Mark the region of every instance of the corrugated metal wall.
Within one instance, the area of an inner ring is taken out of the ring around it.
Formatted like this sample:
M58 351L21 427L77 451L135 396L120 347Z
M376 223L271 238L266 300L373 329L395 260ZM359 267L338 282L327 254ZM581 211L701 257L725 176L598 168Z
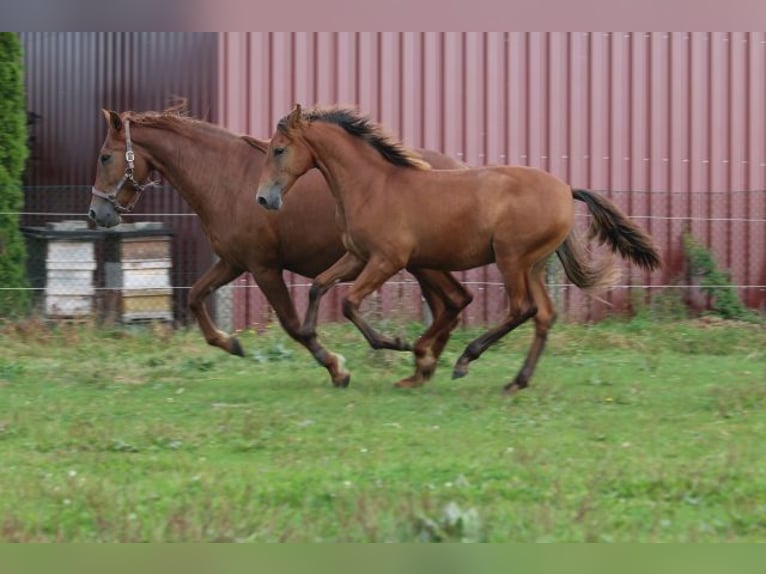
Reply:
M765 301L766 260L766 139L764 102L766 98L766 33L223 33L220 37L220 121L228 128L268 138L277 120L297 102L308 104L352 103L398 133L407 144L441 150L470 164L505 163L538 166L577 186L603 191L650 231L660 245L667 264L663 270L651 274L628 270L624 282L656 295L669 284L689 282L682 275L681 231L689 227L697 238L713 249L721 265L730 268L749 305L760 306ZM494 267L462 273L477 297L465 316L468 323L494 322L506 304ZM553 289L562 308L574 317L595 318L605 313L605 305L584 298L576 289L561 286ZM382 288L378 303L385 312L403 308L397 298L406 296L405 310L411 308L418 295L406 285L392 284ZM241 290L237 313L259 308L263 302L255 296L242 300L247 290ZM629 303L628 288L612 291L608 301L620 307ZM337 295L327 303L327 314L337 312ZM551 283L563 283L560 274L552 272Z
M766 302L766 192L766 33L58 33L21 33L24 45L33 152L28 173L26 211L46 214L23 217L28 226L85 212L104 128L99 109L162 109L173 95L189 97L193 116L216 121L233 130L268 138L276 122L295 103L353 103L398 133L408 144L440 150L471 164L508 163L540 166L577 186L602 190L655 235L668 264L663 271L648 275L629 268L624 285L651 286L650 296L664 292L666 285L690 283L681 274L680 232L688 226L699 240L712 247L721 265L730 268L748 303L756 308ZM188 208L173 190L166 188L144 195L133 219L162 220L176 232L173 281L179 319L185 316L187 289L210 263L213 254L195 219ZM493 266L460 274L477 296L464 318L467 323L494 322L505 306L503 289ZM404 274L384 287L373 302L382 314L420 312L419 293ZM597 318L609 309L566 285L556 265L549 276L560 308L575 318ZM234 289L236 304L232 316L239 327L268 319L267 307L257 288ZM335 289L324 306L323 319L338 318L340 289ZM629 304L629 290L615 289L606 299L619 307ZM304 304L308 281L293 277L293 293Z
M27 172L25 211L39 215L24 215L24 225L37 225L66 218L84 219L90 200L90 187L94 180L97 155L106 134L105 123L100 111L104 107L118 110L163 110L175 96L188 97L191 115L217 122L218 38L215 33L93 33L38 32L21 34L25 55L27 106L31 120L32 154ZM173 286L189 286L212 262L212 251L195 216L171 215L191 213L184 201L170 187L162 187L145 194L127 221L160 220L175 233L173 256ZM177 317L182 320L186 315L187 289L178 289L175 297Z

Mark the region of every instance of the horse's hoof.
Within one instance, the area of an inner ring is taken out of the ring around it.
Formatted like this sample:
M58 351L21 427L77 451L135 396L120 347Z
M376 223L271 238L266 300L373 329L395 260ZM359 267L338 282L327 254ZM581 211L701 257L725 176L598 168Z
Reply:
M345 388L349 387L351 375L348 373L334 380L333 381L333 385L337 388Z
M244 351L240 343L237 338L233 337L230 342L230 353L237 356L244 357Z
M509 396L513 396L525 387L516 382L513 382L508 384L503 387L503 394Z
M453 380L465 377L468 373L468 371L467 367L456 367L453 371L452 378Z
M417 388L423 386L424 382L421 380L415 380L411 378L405 378L393 384L394 388L406 389Z
M349 386L351 374L345 369L346 360L343 355L329 352L328 355L333 361L326 365L328 368L331 375L332 383L336 388L345 388Z

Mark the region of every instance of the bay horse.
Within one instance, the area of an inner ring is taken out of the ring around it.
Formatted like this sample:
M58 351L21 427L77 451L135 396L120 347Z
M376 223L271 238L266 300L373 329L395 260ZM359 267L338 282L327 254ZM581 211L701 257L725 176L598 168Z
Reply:
M503 388L510 393L525 388L529 383L555 318L554 308L543 280L546 258L556 252L568 277L576 286L589 291L608 286L619 277L613 256L591 263L584 242L575 232L574 200L585 202L592 216L591 233L621 256L646 269L658 268L661 259L650 237L627 218L611 201L591 191L574 189L549 173L530 167L493 166L461 170L435 171L419 156L385 133L381 126L350 108L317 108L303 112L300 105L279 121L271 140L256 195L257 203L271 210L283 208L283 198L293 187L297 178L315 166L322 172L336 201L343 224L346 255L316 277L310 289L309 303L302 329L307 335L314 333L320 297L337 282L357 277L342 303L343 313L370 341L377 336L358 311L360 302L400 269L412 266L450 271L469 269L495 262L502 274L510 308L502 322L468 344L454 367L453 378L466 376L470 362L478 358L489 346L530 318L535 318L535 338L519 373ZM426 370L437 358L416 353L415 361ZM411 386L423 383L419 380L404 380L396 385Z
M314 277L341 257L345 251L336 217L335 203L321 175L315 169L295 184L295 201L285 203L284 210L278 214L265 211L253 204L253 209L243 208L243 201L254 202L248 190L259 178L269 142L234 134L210 123L186 117L183 104L159 112L122 112L103 110L108 132L99 154L89 216L98 226L111 227L121 222L121 213L131 209L144 189L153 184L146 180L153 171L159 172L182 196L197 215L207 238L219 259L194 283L189 295L189 305L207 342L232 354L244 356L239 340L217 329L203 304L208 296L246 271L250 272L274 310L280 323L288 335L308 349L317 361L327 369L335 386L348 386L350 378L342 357L325 349L314 335L306 336L300 329L300 320L283 278L283 271L288 270L307 277ZM429 332L433 337L431 352L440 355L456 323L458 315L472 297L450 274L439 271L411 269L435 320ZM436 168L459 168L463 165L442 154L423 149L423 156ZM410 345L398 338L376 340L377 347L409 351ZM411 379L418 380L431 376L431 372L416 372Z

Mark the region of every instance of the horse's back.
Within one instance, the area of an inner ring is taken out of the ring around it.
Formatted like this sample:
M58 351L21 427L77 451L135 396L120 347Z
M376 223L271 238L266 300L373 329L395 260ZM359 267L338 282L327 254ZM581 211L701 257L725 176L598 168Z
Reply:
M573 200L570 186L555 176L537 168L526 166L490 166L476 170L480 181L478 192L486 195L485 201L525 218L536 212L550 220L558 217L569 217L573 209Z
M574 226L574 204L570 186L555 176L539 169L525 166L505 166L492 169L496 176L504 181L503 192L498 198L495 206L497 226L494 237L495 250L519 253L533 261L550 254L562 244Z
M413 177L426 179L429 185L421 186L416 183L413 187L431 190L423 194L424 201L428 201L427 195L432 195L434 199L440 203L459 205L469 202L477 209L482 209L482 205L501 207L507 203L522 204L531 210L536 205L551 207L571 208L573 204L570 186L555 176L537 168L524 166L502 166L498 165L473 168L453 168L437 171L416 173Z
M493 262L495 249L500 245L512 245L525 252L542 244L549 251L566 237L574 221L571 189L561 180L534 168L501 166L431 171L399 171L400 179L388 180L386 192L396 198L383 203L377 213L387 213L386 217L374 216L386 230L396 226L396 240L412 247L411 263L425 267L457 269L467 269ZM376 233L384 233L371 224L368 229L358 229L359 234L368 235L373 228Z
M426 149L418 148L417 151L425 161L429 163L434 170L444 170L465 169L468 167L463 163L453 158L442 153Z

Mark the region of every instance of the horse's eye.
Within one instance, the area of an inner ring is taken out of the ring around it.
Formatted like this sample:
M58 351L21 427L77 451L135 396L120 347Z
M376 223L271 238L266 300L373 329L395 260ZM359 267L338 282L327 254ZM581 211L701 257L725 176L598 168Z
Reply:
M106 154L102 154L101 156L100 154L100 162L103 164L105 164L111 159L111 155Z
M273 152L274 154L274 156L280 156L284 153L285 149L286 148L279 148L274 148Z

